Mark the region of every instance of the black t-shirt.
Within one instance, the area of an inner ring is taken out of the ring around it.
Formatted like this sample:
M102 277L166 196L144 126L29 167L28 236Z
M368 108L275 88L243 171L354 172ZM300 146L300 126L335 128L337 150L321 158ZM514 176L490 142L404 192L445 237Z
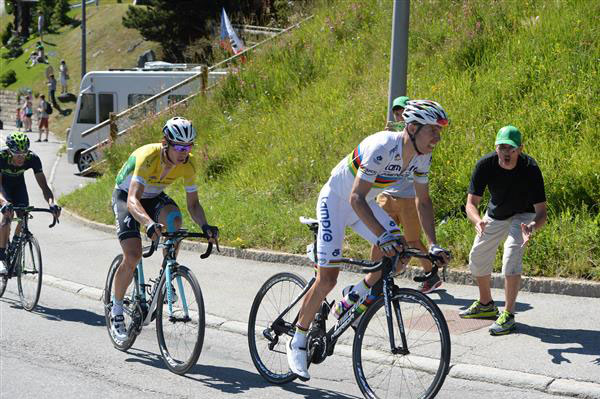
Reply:
M505 220L518 213L532 212L536 211L532 205L546 201L543 178L541 171L533 158L521 153L515 168L511 170L500 168L498 156L495 151L484 156L478 161L472 174L468 193L482 197L487 185L491 195L487 210L488 215L494 219Z
M43 171L40 158L34 153L30 151L26 156L24 164L20 166L16 166L11 163L12 156L7 148L0 151L0 172L2 175L2 185L10 187L11 185L18 184L25 185L24 172L29 169L33 169L33 172L37 174Z

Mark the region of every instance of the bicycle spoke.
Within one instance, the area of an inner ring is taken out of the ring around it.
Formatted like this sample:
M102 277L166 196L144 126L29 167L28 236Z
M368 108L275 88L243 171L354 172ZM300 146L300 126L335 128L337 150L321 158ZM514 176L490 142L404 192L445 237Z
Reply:
M373 305L368 311L356 334L353 351L355 374L361 390L368 397L385 398L389 397L416 398L432 398L442 385L449 366L450 344L447 328L443 316L435 304L425 296L413 290L401 290L392 300L393 306L398 306L405 332L407 347L402 347L400 331L397 316L393 316L395 343L396 347L409 351L405 354L394 354L390 349L390 341L384 304L382 299Z

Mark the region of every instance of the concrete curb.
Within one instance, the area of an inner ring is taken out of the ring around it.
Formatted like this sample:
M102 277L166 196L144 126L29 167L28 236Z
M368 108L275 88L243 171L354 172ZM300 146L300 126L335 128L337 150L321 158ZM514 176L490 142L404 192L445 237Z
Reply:
M591 382L560 378L511 370L500 369L477 365L456 363L450 365L448 377L472 381L477 381L520 388L528 390L534 390L555 395L560 395L577 398L594 399L600 399L600 384ZM43 278L44 284L94 300L102 301L103 289L92 287L44 274ZM227 319L206 313L205 317L206 327L246 336L248 327L246 323ZM352 346L337 343L335 353L341 356L352 358Z
M523 276L521 291L587 297L600 298L600 283L580 280ZM244 249L222 246L219 255L256 261L287 264L312 267L314 266L304 255L290 254L281 252L250 249ZM111 234L115 233L115 227L89 220L63 208L63 213L88 227ZM459 270L449 270L447 274L447 282L464 285L475 285L470 272ZM205 252L206 244L185 240L182 244L182 249L198 252ZM504 288L504 277L500 274L492 274L492 288ZM421 272L421 268L409 266L403 277L410 279ZM359 272L359 268L354 266L346 265L341 268L347 271Z

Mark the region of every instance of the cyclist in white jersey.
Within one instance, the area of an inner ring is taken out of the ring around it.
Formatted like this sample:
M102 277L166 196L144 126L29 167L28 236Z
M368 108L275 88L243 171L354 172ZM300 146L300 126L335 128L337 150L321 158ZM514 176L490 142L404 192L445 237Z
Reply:
M373 244L377 245L386 256L392 256L403 249L405 242L395 222L375 202L375 197L387 187L408 176L413 176L417 195L426 193L428 199L428 177L433 149L440 140L440 130L449 123L446 114L438 103L426 100L408 101L403 115L407 126L402 132L382 131L367 137L346 157L334 168L329 179L320 192L316 209L319 226L317 241L317 279L305 296L299 314L294 337L288 341L286 348L290 369L303 380L308 380L306 343L308 329L323 300L336 285L339 271L345 227L349 226L357 233ZM430 253L443 256L447 262L445 251L436 244L433 212L424 212L422 223L433 244ZM351 289L359 297L367 296L371 288L381 277L381 271L369 274Z

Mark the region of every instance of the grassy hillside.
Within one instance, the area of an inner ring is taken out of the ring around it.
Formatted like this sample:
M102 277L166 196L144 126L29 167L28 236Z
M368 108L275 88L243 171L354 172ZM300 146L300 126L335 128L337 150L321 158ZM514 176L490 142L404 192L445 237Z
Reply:
M550 214L549 225L535 236L525 258L526 275L568 276L600 280L600 159L598 155L600 79L598 72L600 33L595 17L600 11L600 3L592 0L550 2L543 0L483 2L484 1L411 1L408 96L438 100L446 109L452 122L435 151L430 184L438 221L444 221L437 229L441 243L455 252L454 267L465 266L475 232L461 212L472 168L480 156L493 150L494 135L501 126L514 123L524 134L525 151L538 161L544 174ZM340 1L326 2L315 10L315 18L293 33L250 56L241 73L231 77L207 99L201 98L181 113L194 121L201 136L194 155L200 160L200 195L210 221L222 227L224 242L231 245L302 252L311 235L297 222L299 215L313 216L317 194L335 164L366 136L382 129L385 122L387 98L392 2ZM95 183L62 199L64 204L91 218L112 224L113 218L109 206L115 173L135 146L158 140L163 119L151 121L131 135L128 142L109 151L106 174ZM367 256L367 244L350 234L345 245L346 254ZM185 203L180 185L168 191L181 204Z
M138 31L126 28L122 25L121 20L126 11L129 4L117 4L113 1L101 1L99 6L88 5L86 9L87 30L87 71L98 70L104 70L110 68L130 68L136 66L138 56L143 52L149 49L158 49L158 44L144 41ZM68 82L69 92L78 94L81 77L81 28L68 26L62 28L54 34L44 34L44 47L49 59L49 65L53 66L58 83L57 96L60 92L60 83L58 69L61 59L65 60L69 70L70 79ZM45 75L46 64L38 64L31 68L27 68L26 61L39 38L34 34L23 47L25 53L16 59L10 61L0 58L0 74L9 69L16 70L17 81L6 88L15 91L21 88L32 88L34 93L48 94ZM71 125L72 115L64 117L54 112L50 121L52 131L60 135L64 135L64 130ZM77 20L81 21L81 8L71 10L70 16ZM67 103L60 108L73 108L73 103ZM4 16L3 22L8 22ZM4 47L0 52L5 52Z

